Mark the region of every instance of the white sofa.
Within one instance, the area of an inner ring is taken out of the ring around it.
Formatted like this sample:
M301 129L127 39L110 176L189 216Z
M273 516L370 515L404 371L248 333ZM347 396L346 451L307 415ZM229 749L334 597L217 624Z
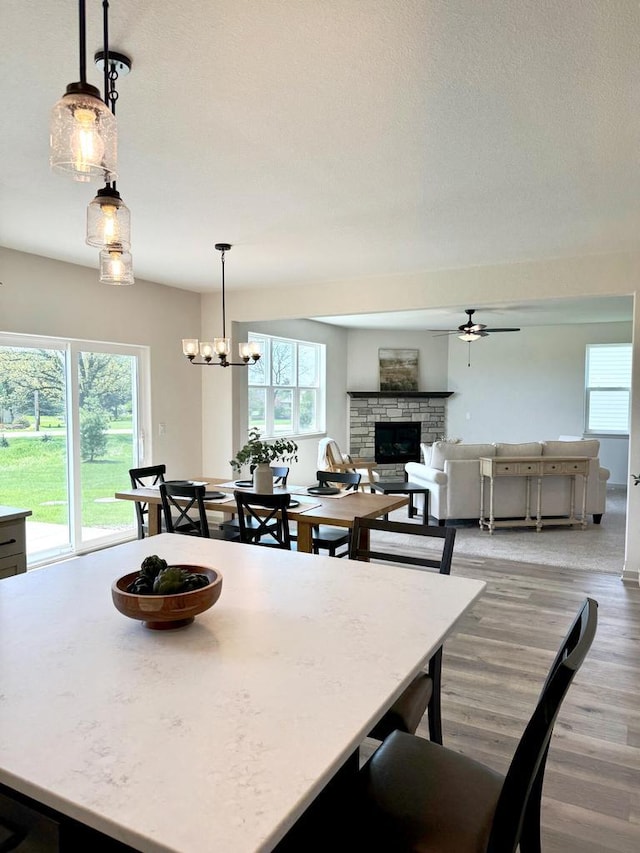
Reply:
M594 523L599 523L605 510L607 481L610 475L609 470L601 466L598 458L599 441L590 439L575 441L550 441L517 443L468 444L438 441L431 445L421 444L423 463L410 462L404 465L408 481L423 485L430 490L430 515L441 524L451 519L478 519L480 515L480 484L479 457L568 456L590 457L587 481L586 513L593 516ZM494 513L496 518L518 518L526 516L526 478L497 478L494 483ZM571 478L565 476L542 478L542 517L569 516ZM576 477L575 511L582 508L583 488L583 477ZM485 481L485 513L488 507L488 482ZM417 494L415 501L423 500Z

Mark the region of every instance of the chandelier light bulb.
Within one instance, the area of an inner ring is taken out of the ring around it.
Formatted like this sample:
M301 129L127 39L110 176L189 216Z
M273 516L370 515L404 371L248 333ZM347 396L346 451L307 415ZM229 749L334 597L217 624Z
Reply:
M230 339L225 337L223 338L214 338L214 345L215 351L218 356L228 356L231 350Z
M214 354L214 345L210 342L201 341L199 346L200 354L206 361L210 361Z
M198 349L199 343L198 339L182 339L183 350L183 354L187 357L193 359L198 353Z

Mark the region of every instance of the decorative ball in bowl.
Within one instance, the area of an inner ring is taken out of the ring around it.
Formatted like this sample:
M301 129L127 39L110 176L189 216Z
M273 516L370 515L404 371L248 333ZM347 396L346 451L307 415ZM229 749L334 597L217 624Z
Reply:
M220 596L222 588L222 576L220 572L211 568L193 565L179 564L167 568L178 569L186 575L204 575L210 580L207 584L195 589L177 592L132 592L127 590L140 578L140 572L131 572L117 579L112 585L112 597L115 607L125 616L142 621L146 628L158 630L174 629L185 626L193 622L195 616L202 613L214 605Z

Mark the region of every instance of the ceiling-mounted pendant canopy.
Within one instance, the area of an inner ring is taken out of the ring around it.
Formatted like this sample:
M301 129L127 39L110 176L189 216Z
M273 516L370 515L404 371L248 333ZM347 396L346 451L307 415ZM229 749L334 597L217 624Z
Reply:
M75 180L85 182L93 180L111 182L117 178L117 129L115 117L107 105L100 97L99 90L86 81L86 29L85 0L79 0L79 62L80 80L67 86L65 94L52 109L50 128L50 166L56 172L70 176Z
M261 357L259 346L256 342L244 342L239 344L240 363L227 360L231 353L231 340L226 335L225 277L225 253L231 249L231 244L221 243L215 243L215 249L221 252L222 280L222 336L210 341L200 341L196 339L182 339L183 354L189 359L190 363L201 366L219 366L223 367L236 366L246 366L250 361L255 364ZM194 361L199 352L204 361ZM215 355L219 361L213 361Z

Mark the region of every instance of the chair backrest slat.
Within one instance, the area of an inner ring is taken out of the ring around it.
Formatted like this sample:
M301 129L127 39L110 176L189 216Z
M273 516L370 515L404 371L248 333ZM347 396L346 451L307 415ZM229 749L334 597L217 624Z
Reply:
M450 574L456 531L454 527L443 527L356 517L353 525L349 555L350 559L368 560L375 559L398 564L438 569L441 574ZM375 548L369 544L366 548L362 543L362 531L368 531L370 536L372 531L441 540L442 549L439 557L428 551L417 554L404 553L400 550L386 550L376 542Z
M361 480L361 474L355 471L343 472L337 472L318 470L316 474L319 486L344 485L347 490L357 490Z

